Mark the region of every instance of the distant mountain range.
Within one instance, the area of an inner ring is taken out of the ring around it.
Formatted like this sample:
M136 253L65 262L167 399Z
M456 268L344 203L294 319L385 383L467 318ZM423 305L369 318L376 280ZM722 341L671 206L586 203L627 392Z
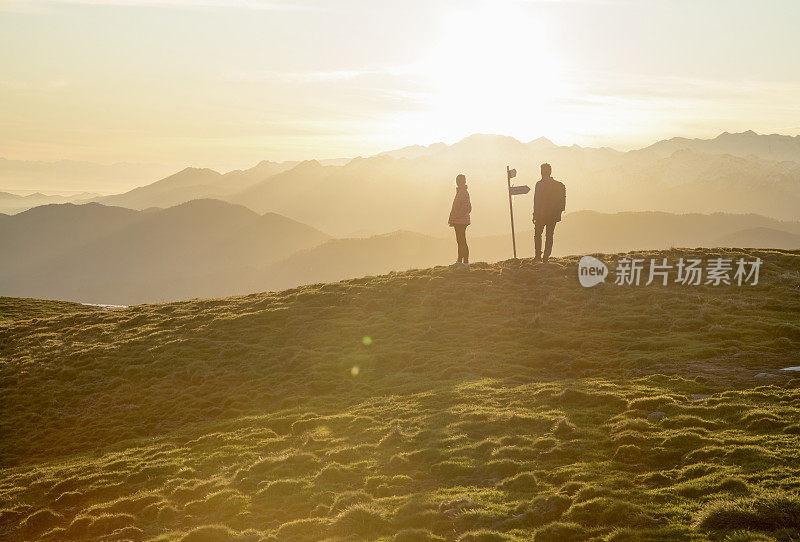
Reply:
M800 137L740 133L707 140L675 138L638 150L623 153L612 149L558 146L544 137L523 143L511 137L475 134L452 145L413 146L346 161L262 162L250 169L221 173L208 169L188 168L150 184L84 204L63 203L65 197L82 202L92 194L66 196L0 194L0 208L12 213L33 205L33 209L0 217L0 295L61 299L112 304L126 304L198 297L212 297L283 288L308 283L450 263L454 258L454 244L446 222L454 190L452 181L457 173L466 173L474 207L468 235L474 260L495 261L511 257L505 166L517 168L515 183L534 185L542 162L552 163L555 177L567 184L567 213L557 229L556 255L683 247L735 246L791 249L800 247ZM531 194L514 198L519 256L531 256Z
M11 256L0 260L0 288L6 295L66 299L88 302L130 303L201 296L211 292L237 293L253 276L257 277L268 265L297 251L323 243L329 237L313 228L273 213L261 215L243 207L216 200L196 200L163 210L138 211L96 204L43 206L0 220L0 253Z
M737 247L767 247L783 249L795 249L800 248L800 234L768 227L756 227L742 230L720 236L713 242L716 246Z
M412 146L342 163L313 161L279 163L264 161L252 168L223 174L209 169L189 168L151 184L120 194L95 199L101 203L139 209L164 208L198 198L216 198L243 205L259 213L273 212L299 220L334 235L373 234L401 229L443 235L456 173L466 173L474 207L473 231L482 236L504 232L508 218L504 176L506 164L518 169L517 183L532 185L538 178L539 164L546 161L553 165L555 177L566 183L568 211L587 209L605 212L649 210L683 213L754 213L786 220L800 219L800 137L748 133L724 134L709 140L672 138L643 149L623 153L612 149L558 146L543 137L523 144L512 137L476 134L452 145ZM532 203L530 195L514 198L519 218L527 221Z
M298 162L287 162L279 163L264 161L247 170L237 170L222 174L210 169L188 168L154 183L134 189L123 194L98 198L99 202L110 205L119 205L136 209L143 209L149 207L169 207L195 199L206 198L221 198L241 191L262 180L296 166Z
M731 133L725 132L712 139L690 139L678 137L660 141L642 150L646 152L651 152L666 157L677 151L686 149L709 154L727 154L744 157L753 156L772 161L791 161L800 163L800 136L791 136L775 134L767 135L762 135L750 130L742 133Z
M59 195L45 194L38 192L30 194L22 195L6 192L0 192L0 212L5 213L17 213L38 206L57 203L85 202L98 198L100 194L85 192L74 193L69 195Z
M484 235L503 232L507 218L504 173L507 164L518 169L517 182L531 184L538 178L538 164L547 161L554 165L554 176L568 184L568 210L588 209L605 212L649 210L708 213L712 212L753 213L788 220L800 219L800 136L760 135L750 131L736 134L724 133L713 139L671 138L639 150L621 152L608 148L558 146L544 137L525 143L511 137L476 134L454 144L413 145L362 159L295 162L262 162L250 169L221 173L208 169L188 168L160 180L117 195L93 198L95 202L138 209L165 208L199 198L216 198L244 205L259 213L273 212L294 218L336 235L371 234L400 229L440 234L446 229L442 215L446 215L455 174L466 173L476 209L475 230ZM0 194L0 211L9 213L60 200L4 198ZM520 215L528 215L531 207L530 196L515 198ZM0 188L6 180L5 173L12 161L0 161ZM111 185L120 181L107 171ZM88 201L77 196L66 201Z
M288 288L299 285L452 263L455 258L455 244L450 235L442 236L403 231L363 238L334 239L317 229L273 213L260 215L242 206L216 200L196 200L166 209L135 210L92 203L42 206L16 215L0 215L0 253L10 256L0 260L0 296L32 297L112 304L131 304L201 297L214 297ZM586 211L567 214L557 229L555 255L698 246L746 246L800 248L800 222L783 222L757 215L701 214L678 215L658 212L599 213ZM473 261L497 261L511 257L510 235L469 236ZM517 240L521 258L532 254L532 233L521 225Z
M660 212L631 212L608 214L588 211L567 214L556 230L555 256L596 253L611 253L635 250L666 249L677 247L766 247L786 249L800 249L800 222L783 222L757 215L701 214L680 215ZM332 239L319 246L299 252L269 267L270 288L279 289L308 283L329 282L357 276L382 274L388 272L448 264L455 260L455 243L451 238L427 235L406 231L397 232L366 238ZM493 262L508 259L513 255L510 234L469 238L472 261ZM517 248L519 257L533 257L533 233L529 228L517 232Z

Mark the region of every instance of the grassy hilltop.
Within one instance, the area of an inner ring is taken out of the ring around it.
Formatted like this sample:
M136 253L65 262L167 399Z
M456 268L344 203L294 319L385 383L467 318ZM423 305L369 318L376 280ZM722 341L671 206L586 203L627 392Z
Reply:
M0 317L0 539L248 541L287 540L583 540L796 540L800 539L800 380L779 369L800 362L800 251L690 251L643 252L645 258L719 254L764 259L758 286L579 287L574 257L545 266L527 260L475 265L468 274L441 267L239 297L57 314L35 304Z
M61 314L88 311L94 310L94 307L78 304L80 303L22 298L13 298L0 296L0 323L14 320L36 318L41 318Z

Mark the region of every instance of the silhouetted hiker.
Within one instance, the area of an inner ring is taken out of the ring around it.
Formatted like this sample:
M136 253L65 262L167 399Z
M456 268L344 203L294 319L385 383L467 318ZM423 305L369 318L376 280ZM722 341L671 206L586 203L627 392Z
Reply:
M565 210L566 196L566 189L564 184L551 177L552 167L547 163L540 165L542 178L535 184L533 220L534 224L535 257L534 261L542 260L546 263L549 259L552 249L554 229L557 222L561 220L561 214ZM543 229L546 235L543 259L541 243Z
M470 213L472 209L465 175L459 174L456 178L456 194L454 198L448 222L450 226L454 228L458 247L458 259L454 266L455 267L469 268L469 251L466 239L466 229L470 222Z

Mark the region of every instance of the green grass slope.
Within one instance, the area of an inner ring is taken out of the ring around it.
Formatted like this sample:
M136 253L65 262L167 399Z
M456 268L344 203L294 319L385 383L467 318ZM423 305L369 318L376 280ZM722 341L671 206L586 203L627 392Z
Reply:
M96 307L88 306L77 303L60 301L54 301L24 298L4 297L0 296L0 322L36 318L43 318L66 313L83 312L91 312L98 309Z
M225 299L191 301L0 323L0 538L19 540L176 540L195 541L356 540L568 541L575 540L797 540L800 536L800 380L779 370L800 360L800 251L716 251L701 253L764 259L759 285L736 287L579 287L574 256L546 266L527 260L475 265L468 274L441 267ZM675 250L643 255L675 259L702 252Z

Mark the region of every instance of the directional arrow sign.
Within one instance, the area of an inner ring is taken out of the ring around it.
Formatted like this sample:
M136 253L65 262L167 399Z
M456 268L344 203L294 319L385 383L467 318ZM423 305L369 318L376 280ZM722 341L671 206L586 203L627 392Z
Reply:
M526 185L521 185L517 186L513 186L509 187L509 191L510 195L519 195L528 193L530 191L530 187Z

